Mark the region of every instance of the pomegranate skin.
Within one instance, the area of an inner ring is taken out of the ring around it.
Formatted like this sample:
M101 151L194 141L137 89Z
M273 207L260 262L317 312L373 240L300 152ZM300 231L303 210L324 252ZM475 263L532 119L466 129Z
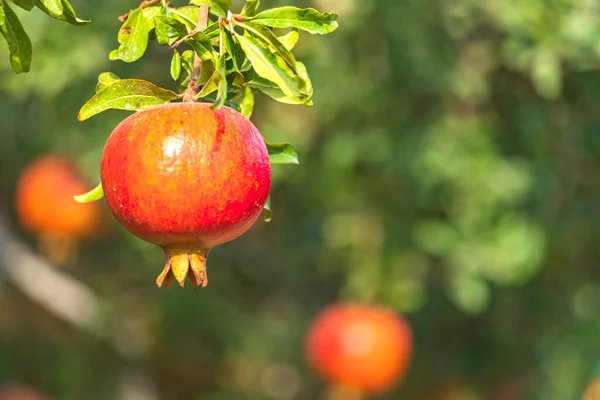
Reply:
M366 394L380 394L389 390L404 377L407 371L412 352L412 332L403 318L387 308L356 304L340 303L327 307L313 321L307 333L305 345L305 356L310 366L325 380L334 386Z
M101 161L101 178L107 204L117 220L132 234L146 241L157 244L165 250L167 262L157 283L160 287L165 279L168 287L175 277L182 287L187 275L195 286L206 286L205 258L212 247L233 240L247 231L259 217L270 191L271 173L268 152L261 134L251 122L241 114L226 106L214 112L207 103L185 102L161 105L133 114L121 122L114 130L107 141Z

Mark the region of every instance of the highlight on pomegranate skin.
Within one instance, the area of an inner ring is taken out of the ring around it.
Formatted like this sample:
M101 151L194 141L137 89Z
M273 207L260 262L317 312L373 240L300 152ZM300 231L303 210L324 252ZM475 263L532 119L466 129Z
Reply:
M105 146L101 164L101 178L107 203L115 218L131 233L141 239L161 246L166 253L165 267L155 283L169 287L175 279L183 287L187 276L194 288L207 286L206 259L211 248L237 238L248 230L258 218L266 202L270 190L271 172L268 152L261 134L251 122L240 113L228 107L212 110L207 103L184 102L161 105L134 114L125 119L114 129Z
M365 394L380 394L389 390L396 384L401 381L407 372L412 353L412 331L403 317L384 307L347 303L339 303L327 307L317 316L308 329L305 345L305 356L308 363L319 376L334 387L344 389L349 392Z

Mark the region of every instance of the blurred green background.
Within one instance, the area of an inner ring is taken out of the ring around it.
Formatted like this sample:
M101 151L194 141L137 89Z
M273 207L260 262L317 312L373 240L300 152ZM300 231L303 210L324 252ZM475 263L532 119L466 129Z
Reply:
M273 222L260 222L242 238L214 249L208 261L210 284L206 289L159 289L153 284L164 263L161 249L136 239L115 225L113 235L83 246L77 264L60 272L84 284L102 300L102 318L88 330L66 322L11 280L8 266L0 264L0 382L21 383L57 400L173 400L320 399L325 386L304 365L301 345L308 323L324 306L339 300L376 302L389 305L407 317L415 334L414 358L408 376L397 390L381 399L580 400L587 386L600 372L600 93L600 2L593 0L360 0L263 1L263 6L292 5L338 11L340 27L334 34L318 38L303 33L296 54L307 66L315 85L314 108L284 105L260 95L253 121L269 141L294 143L301 154L301 166L275 166L272 196ZM4 45L0 46L0 212L4 227L35 252L35 238L22 231L14 214L14 188L22 167L39 155L54 151L74 159L92 184L98 181L100 156L109 133L128 113L111 110L82 123L76 120L78 109L93 93L97 75L105 70L175 88L169 76L170 51L153 43L143 59L133 64L108 61L120 24L116 17L137 5L136 0L72 1L79 15L93 23L77 28L48 18L40 12L19 13L35 47L31 74L14 75Z

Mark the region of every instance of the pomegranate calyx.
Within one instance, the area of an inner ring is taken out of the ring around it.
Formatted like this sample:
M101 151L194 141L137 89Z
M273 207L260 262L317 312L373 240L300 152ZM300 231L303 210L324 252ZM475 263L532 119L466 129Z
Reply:
M181 287L183 287L187 276L189 278L194 288L202 287L206 287L208 283L208 278L206 268L206 260L209 250L191 245L171 245L167 246L162 246L166 256L166 260L164 269L158 277L156 281L157 286L162 287L164 283L168 289L175 279Z

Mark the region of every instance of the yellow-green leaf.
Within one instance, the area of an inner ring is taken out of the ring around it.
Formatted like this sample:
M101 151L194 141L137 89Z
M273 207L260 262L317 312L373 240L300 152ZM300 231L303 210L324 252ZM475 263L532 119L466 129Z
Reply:
M159 87L149 82L136 79L123 79L115 82L98 93L94 96L83 106L78 115L78 119L82 121L108 109L113 109L137 111L149 108L158 105L167 103L180 97L176 93Z
M252 22L274 28L295 28L306 31L312 34L328 34L337 29L338 25L336 21L338 16L335 12L321 13L314 9L310 8L302 9L295 7L288 6L270 9L259 13L250 19Z
M237 38L248 59L249 59L257 74L261 77L277 84L286 96L292 99L297 99L301 97L301 92L297 78L294 73L286 64L282 57L270 51L268 47L259 40L246 33L242 36L237 35Z
M142 9L137 9L130 14L125 22L120 29L118 35L118 41L120 45L118 49L111 52L109 56L110 60L115 60L119 59L126 62L133 62L142 57L146 50L148 43L148 39L151 26L148 19L144 14Z

